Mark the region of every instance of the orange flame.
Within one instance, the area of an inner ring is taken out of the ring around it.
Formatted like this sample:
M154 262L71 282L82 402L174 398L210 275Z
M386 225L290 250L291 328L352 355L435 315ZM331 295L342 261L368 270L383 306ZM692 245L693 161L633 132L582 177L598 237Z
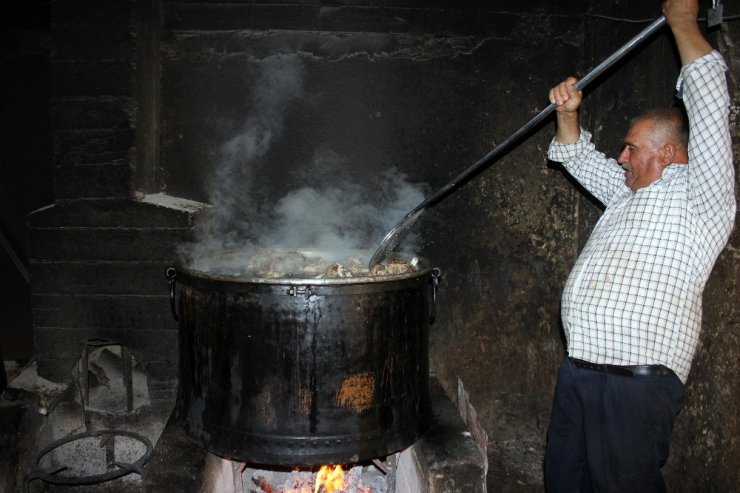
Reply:
M321 489L322 485L324 493L332 493L343 488L344 484L344 472L341 466L337 465L333 467L325 465L320 468L315 481L314 493L318 493Z

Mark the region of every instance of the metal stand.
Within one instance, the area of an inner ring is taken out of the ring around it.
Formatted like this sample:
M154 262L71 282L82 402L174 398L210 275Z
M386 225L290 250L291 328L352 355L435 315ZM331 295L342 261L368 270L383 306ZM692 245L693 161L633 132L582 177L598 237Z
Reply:
M133 382L132 359L131 353L126 346L116 341L102 338L93 338L85 340L85 346L83 350L81 365L82 379L82 393L83 407L87 408L89 403L89 352L100 347L113 346L120 346L121 352L121 361L123 380L123 384L125 391L126 408L127 412L132 412L134 408L133 395Z

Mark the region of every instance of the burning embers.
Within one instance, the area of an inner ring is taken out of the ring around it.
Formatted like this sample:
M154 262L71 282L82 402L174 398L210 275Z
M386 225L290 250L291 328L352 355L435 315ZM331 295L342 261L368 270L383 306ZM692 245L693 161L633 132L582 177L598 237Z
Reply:
M245 481L245 486L248 482L257 486L257 490L245 487L244 490L256 493L385 493L393 490L388 488L390 482L380 464L366 466L356 465L351 467L346 473L341 465L324 465L316 472L301 470L296 470L288 472L280 472L269 470L245 469L241 474L244 479L248 478L252 481Z
M390 276L413 273L419 269L419 259L410 255L408 259L398 256L391 258L387 261L369 268L361 255L350 255L340 262L327 261L328 255L316 252L269 250L253 252L226 252L219 255L207 255L190 259L189 266L194 270L220 276L239 277L249 277L267 279L287 279L291 278L312 279L327 279Z

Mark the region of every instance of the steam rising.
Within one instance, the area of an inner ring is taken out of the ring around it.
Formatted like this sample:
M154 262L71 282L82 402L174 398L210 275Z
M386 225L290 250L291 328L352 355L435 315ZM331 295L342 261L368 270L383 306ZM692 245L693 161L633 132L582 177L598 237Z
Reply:
M191 264L196 258L202 266L202 257L215 258L216 253L237 251L249 255L258 250L296 250L318 252L327 262L340 262L351 256L359 257L366 263L386 233L410 210L423 201L426 187L409 183L404 174L395 169L390 169L369 181L359 181L347 175L348 164L344 158L329 150L317 151L311 163L294 163L286 165L285 174L293 173L300 183L274 201L268 200L262 188L262 177L258 170L273 145L278 145L284 126L284 115L291 102L304 96L303 82L305 70L297 56L273 56L261 62L259 75L252 88L250 113L239 133L221 146L217 153L218 164L209 180L207 190L211 206L197 217L195 231L197 242L180 247L180 254ZM416 235L408 234L400 249L415 250ZM243 262L244 256L238 255L233 262ZM218 263L227 262L221 255Z

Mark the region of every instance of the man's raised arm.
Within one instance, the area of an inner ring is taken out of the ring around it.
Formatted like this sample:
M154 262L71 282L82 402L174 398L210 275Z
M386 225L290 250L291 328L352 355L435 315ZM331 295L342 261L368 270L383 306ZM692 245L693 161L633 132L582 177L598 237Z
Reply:
M699 6L697 0L666 0L663 5L663 12L672 31L680 56L682 65L686 65L712 51L712 47L706 40L701 32L697 23L697 19Z

